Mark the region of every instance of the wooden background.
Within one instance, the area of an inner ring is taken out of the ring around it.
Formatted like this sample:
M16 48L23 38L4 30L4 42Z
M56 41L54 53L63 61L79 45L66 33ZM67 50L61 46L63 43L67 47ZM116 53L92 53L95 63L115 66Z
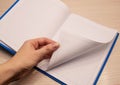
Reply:
M120 32L120 0L61 0L69 6L72 12L79 14L79 15L87 18L96 22L104 25L108 27L110 27L116 29ZM97 85L120 85L120 36L118 40L118 41L106 66L99 80ZM34 72L27 76L23 79L10 85L59 85L58 83L52 80L46 76L42 74L37 72L38 71L34 71ZM16 0L0 0L0 16L12 3ZM10 55L4 51L0 47L0 63L2 63L9 59L11 55Z

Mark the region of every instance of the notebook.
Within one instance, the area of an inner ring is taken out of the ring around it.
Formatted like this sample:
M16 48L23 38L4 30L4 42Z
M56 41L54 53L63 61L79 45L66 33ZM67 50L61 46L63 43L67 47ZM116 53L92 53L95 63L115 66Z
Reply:
M53 55L50 59L43 60L43 61L39 63L35 69L41 72L54 80L62 85L96 85L102 71L109 57L118 37L119 33L114 29L103 26L76 14L70 12L69 8L61 1L59 0L16 0L16 2L4 13L0 19L0 46L7 50L8 51L12 54L15 54L22 45L26 40L41 37L46 37L56 41L60 43L60 47Z

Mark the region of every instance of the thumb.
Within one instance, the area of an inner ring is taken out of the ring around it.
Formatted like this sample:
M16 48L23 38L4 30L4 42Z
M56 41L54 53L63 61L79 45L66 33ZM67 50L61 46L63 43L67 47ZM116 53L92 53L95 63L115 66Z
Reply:
M57 43L50 43L52 44L48 44L37 50L37 52L42 58L43 56L43 60L45 56L50 54L57 50L59 48L59 44Z

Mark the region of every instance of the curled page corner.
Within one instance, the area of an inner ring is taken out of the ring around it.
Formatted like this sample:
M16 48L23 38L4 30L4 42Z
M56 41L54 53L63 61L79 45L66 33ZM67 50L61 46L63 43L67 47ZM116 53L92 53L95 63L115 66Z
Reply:
M64 63L73 59L88 52L96 49L100 46L107 44L105 43L99 42L95 40L94 41L89 39L82 36L77 36L79 35L73 34L74 33L67 31L69 30L62 30L64 29L61 30L57 33L53 39L54 40L60 43L60 48L55 52L51 58L52 59L48 59L44 60L40 63L39 63L38 67L46 71L47 70L49 70Z
M70 33L69 34L67 30L66 32L64 31L59 32L61 33L57 33L59 34L55 36L54 40L55 40L60 43L61 46L60 47L53 55L49 61L48 67L47 70L51 69L64 63L66 63L66 62L71 60L90 51L94 50L98 47L104 44L102 43L100 43L86 38L81 36L73 35Z
M100 46L104 44L100 43L99 43L95 41L91 40L88 39L81 36L79 36L73 35L69 33L66 31L66 32L62 30L63 31L61 31L58 33L57 34L54 38L54 40L60 43L60 48L52 55L51 59L45 60L44 60L40 63L39 63L38 67L44 70L49 70L64 63L73 59L85 53L87 53L87 52L92 50L95 49L95 48Z

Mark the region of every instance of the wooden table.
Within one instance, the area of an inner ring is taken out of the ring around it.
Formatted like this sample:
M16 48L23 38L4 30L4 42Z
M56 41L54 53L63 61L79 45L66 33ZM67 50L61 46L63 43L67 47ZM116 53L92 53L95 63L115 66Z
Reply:
M120 33L120 0L61 0L65 3L70 7L71 11L80 15L96 22L112 28L117 29ZM120 85L120 36L115 47L103 72L99 80L97 85ZM27 76L23 79L11 85L59 85L58 83L52 80L46 76L36 71L33 72L33 73ZM10 4L14 2L16 0L0 0L0 14L1 14L8 8ZM10 55L4 51L0 48L0 63L2 63L9 59L11 55Z

